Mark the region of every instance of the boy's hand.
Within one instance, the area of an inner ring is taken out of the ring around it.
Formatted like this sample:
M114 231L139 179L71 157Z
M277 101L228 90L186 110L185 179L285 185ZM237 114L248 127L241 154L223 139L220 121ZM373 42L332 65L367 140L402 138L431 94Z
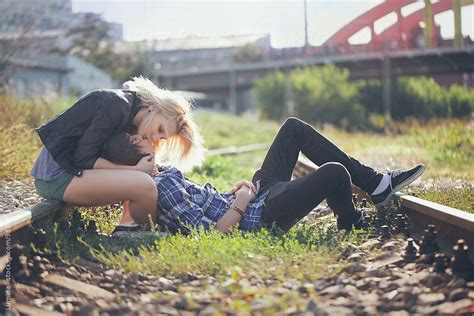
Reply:
M136 164L135 168L139 171L145 172L146 173L150 175L152 175L156 173L156 168L155 159L153 155L149 155L141 158L141 160Z
M225 192L229 194L234 194L235 193L244 186L252 190L255 195L257 193L256 190L256 189L253 183L249 181L242 180L242 181L237 182L228 192Z
M242 200L246 203L248 203L252 201L256 198L256 193L250 188L245 185L242 185L241 188L236 191L235 196L236 194L236 199L241 200Z

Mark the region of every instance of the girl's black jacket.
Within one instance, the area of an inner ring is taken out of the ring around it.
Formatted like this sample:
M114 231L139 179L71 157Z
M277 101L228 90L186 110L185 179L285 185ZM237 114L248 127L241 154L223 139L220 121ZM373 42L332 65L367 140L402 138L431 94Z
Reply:
M139 109L139 100L134 91L115 89L93 91L82 97L70 108L36 129L43 143L52 155L55 161L68 172L76 176L81 176L84 169L92 169L102 150L104 143L115 133L126 131L130 132L132 127L131 121Z

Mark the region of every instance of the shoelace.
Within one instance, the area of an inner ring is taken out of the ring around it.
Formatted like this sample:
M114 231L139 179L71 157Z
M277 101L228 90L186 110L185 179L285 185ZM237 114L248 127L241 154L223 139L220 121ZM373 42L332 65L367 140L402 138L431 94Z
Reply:
M389 184L390 190L393 190L392 179L398 176L404 172L403 170L395 170L390 172L390 179Z
M401 170L396 170L391 172L390 171L391 177L393 177L391 176L395 177L399 175L405 171Z

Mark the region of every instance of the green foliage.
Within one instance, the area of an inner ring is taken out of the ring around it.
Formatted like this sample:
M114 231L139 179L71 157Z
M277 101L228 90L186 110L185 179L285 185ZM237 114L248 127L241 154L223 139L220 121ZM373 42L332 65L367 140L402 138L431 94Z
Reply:
M295 108L297 115L312 123L329 123L346 128L356 127L362 124L364 119L364 110L358 102L358 91L356 85L348 81L349 75L349 71L345 69L340 69L332 65L327 66L307 68L296 70L291 75L293 85Z
M347 128L359 127L364 121L364 109L358 102L358 90L356 85L348 81L349 74L347 70L338 68L332 65L293 70L287 79L282 72L275 72L257 82L254 89L258 106L262 112L263 117L274 119L281 119L287 112L285 103L291 93L295 108L295 116L301 117L312 123L330 123Z
M440 168L444 167L448 164L452 167L462 168L472 165L474 161L474 128L472 124L463 124L450 123L427 130L420 128L416 129L417 139L419 144L430 151Z
M472 117L474 110L474 89L466 89L458 85L452 85L447 93L447 100L449 108L450 108L452 117L458 118L467 117Z
M0 95L0 115L2 124L1 124L0 128L10 127L17 124L24 124L29 127L33 128L37 127L53 116L66 108L68 100L63 100L51 99L44 97L38 97L30 99L20 99L12 97L13 96Z
M41 142L37 136L34 128L39 126L54 115L63 110L66 106L66 101L53 101L39 98L28 100L24 99L20 100L7 96L0 96L0 179L9 179L29 177L30 170L41 146Z
M211 149L260 143L268 143L272 141L278 129L278 124L272 121L263 120L259 120L255 117L237 117L234 115L199 112L195 114L195 119L200 128L207 148Z
M254 44L247 44L242 47L236 52L234 57L234 61L241 64L246 63L261 62L265 60L266 58L266 54L261 48Z
M441 118L447 118L451 117L458 118L468 117L472 116L474 109L474 90L470 89L466 89L458 85L453 85L448 89L443 88L436 83L433 79L421 76L422 77L403 77L399 78L393 82L392 92L391 111L392 117L397 120L401 120L410 117L422 119ZM382 85L380 80L360 80L356 82L359 91L359 101L366 108L369 113L383 114L382 99Z
M200 168L194 168L188 176L191 180L197 183L202 184L209 182L218 189L222 191L228 191L237 181L245 179L250 179L254 170L247 165L239 165L235 164L235 159L232 157L226 157L212 156L207 158Z
M261 111L262 117L275 120L281 120L287 112L285 102L286 99L285 92L287 88L287 79L284 73L276 71L262 79L257 81L254 86L255 98L257 108Z
M282 278L288 275L293 275L298 278L309 279L314 279L328 272L327 267L329 263L335 264L339 252L350 242L355 242L355 235L337 234L331 233L331 229L314 227L310 230L305 226L301 226L284 236L276 236L271 234L265 229L250 233L243 234L236 230L224 236L217 231L194 230L191 236L176 235L158 239L151 244L141 246L136 249L108 250L106 245L97 250L91 249L95 258L108 265L130 272L140 271L160 275L178 275L184 272L192 271L193 273L220 276L226 275L231 270L237 269L245 273L256 273L263 278ZM304 235L309 238L305 240L297 240L297 235ZM320 236L325 236L324 240L316 239Z
M303 118L312 123L329 123L348 129L371 127L376 130L380 130L380 123L385 127L389 121L380 122L380 118L372 115L384 115L382 102L382 84L380 80L373 79L367 80L349 81L349 72L345 69L340 69L332 65L327 66L299 69L292 71L287 79L282 72L275 72L258 81L254 88L257 106L261 111L263 117L280 120L287 114L286 105L289 93L284 93L291 88L292 98L295 105L295 115ZM457 118L472 117L474 109L474 90L464 88L458 85L453 85L448 89L442 88L432 78L422 77L402 77L393 81L391 95L391 116L396 120L402 120L411 117L421 119L444 118Z
M378 114L383 114L382 93L382 85L380 80L372 79L368 80L358 80L354 82L359 92L359 101L369 113Z
M424 199L471 213L474 213L474 185L467 183L460 185L448 187L439 185L435 183L435 185L428 190L418 190L412 193L414 195Z
M450 117L450 109L447 104L444 91L432 78L420 77L408 77L404 78L400 78L394 83L392 94L392 116L396 119L401 119L409 116L427 119L437 117Z

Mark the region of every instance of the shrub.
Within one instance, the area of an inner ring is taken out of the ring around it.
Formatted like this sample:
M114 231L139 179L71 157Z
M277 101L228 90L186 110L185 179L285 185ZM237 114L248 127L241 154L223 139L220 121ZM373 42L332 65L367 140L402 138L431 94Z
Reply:
M346 128L356 127L362 125L365 113L363 108L358 102L359 96L357 86L348 80L349 76L349 71L345 69L341 69L331 65L321 67L315 67L296 70L291 75L294 93L295 109L297 114L310 122L321 123L331 123Z
M377 114L384 114L383 103L382 105L383 100L382 85L381 80L371 79L369 80L359 80L355 82L355 86L356 85L359 92L359 103L363 105L367 112Z
M34 129L49 119L55 114L58 113L66 107L67 103L63 101L47 102L47 99L39 98L28 100L25 99L21 100L8 96L4 96L0 95L0 179L23 178L29 176L29 172L40 147L42 144Z
M262 117L275 120L280 120L287 114L285 103L286 98L285 95L287 80L282 72L277 71L268 75L261 80L257 81L254 87L254 92L256 99L257 108L261 111Z
M426 119L437 117L450 117L450 109L447 104L446 99L446 95L443 90L432 78L420 77L405 77L397 79L392 88L392 109L391 114L394 119L402 119L409 116Z
M447 102L450 109L452 117L460 118L463 117L469 117L473 115L474 109L474 89L466 89L458 85L452 85L447 92Z
M262 112L263 117L280 120L287 114L286 105L286 91L291 87L293 100L295 107L295 115L313 123L331 123L346 128L361 126L364 122L365 111L358 101L358 89L356 85L348 80L349 72L345 69L340 69L332 65L321 67L315 67L296 70L290 73L288 80L282 72L274 72L256 83L254 90L258 107Z

